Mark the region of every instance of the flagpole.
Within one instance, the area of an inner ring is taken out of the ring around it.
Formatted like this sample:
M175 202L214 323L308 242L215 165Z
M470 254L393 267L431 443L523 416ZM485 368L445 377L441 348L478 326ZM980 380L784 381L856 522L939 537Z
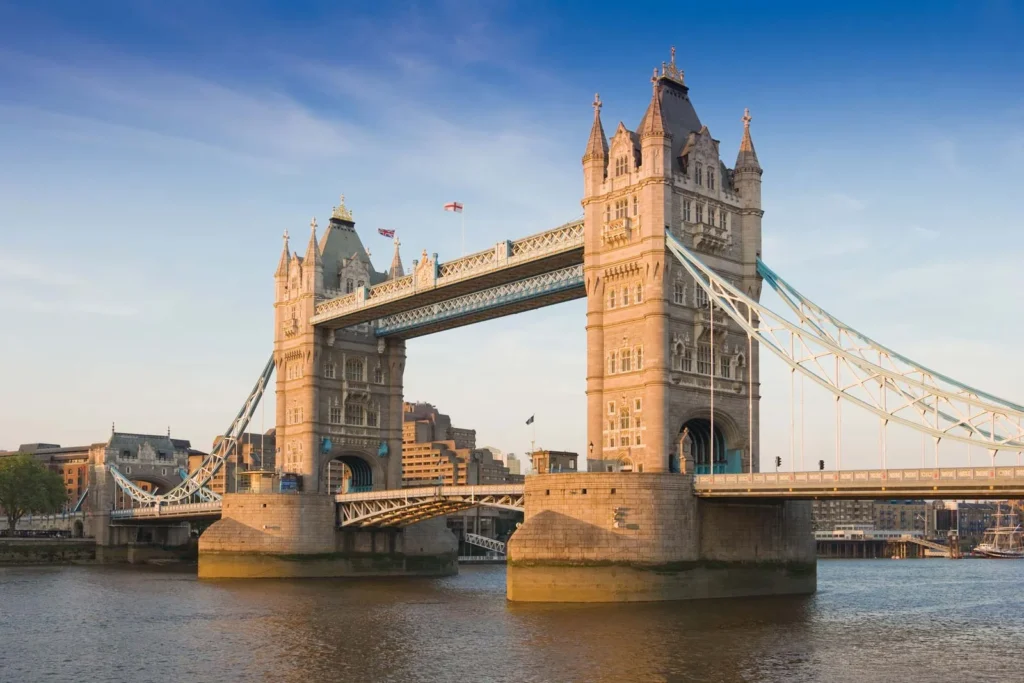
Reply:
M464 205L463 208L459 213L460 214L461 232L461 256L465 255L465 241L464 222Z

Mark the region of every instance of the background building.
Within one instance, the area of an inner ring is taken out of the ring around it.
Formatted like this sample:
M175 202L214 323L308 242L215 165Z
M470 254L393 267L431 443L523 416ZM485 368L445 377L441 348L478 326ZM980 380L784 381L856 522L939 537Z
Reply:
M531 457L533 469L536 473L541 474L564 472L577 472L577 465L578 455L572 452L545 450L536 450L531 453Z

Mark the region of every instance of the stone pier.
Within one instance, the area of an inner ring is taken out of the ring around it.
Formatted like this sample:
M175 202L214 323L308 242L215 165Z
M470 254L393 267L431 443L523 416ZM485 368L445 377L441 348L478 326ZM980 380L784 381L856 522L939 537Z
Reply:
M291 578L381 576L441 576L457 574L457 541L447 528L443 519L434 519L401 529L336 529L335 500L327 494L229 494L224 496L222 518L203 533L199 541L199 577L205 579L228 578Z
M508 541L508 600L531 602L610 602L655 601L788 594L810 594L816 590L816 564L810 505L806 502L730 502L697 499L692 492L692 477L679 474L581 473L537 475L526 478L525 523Z

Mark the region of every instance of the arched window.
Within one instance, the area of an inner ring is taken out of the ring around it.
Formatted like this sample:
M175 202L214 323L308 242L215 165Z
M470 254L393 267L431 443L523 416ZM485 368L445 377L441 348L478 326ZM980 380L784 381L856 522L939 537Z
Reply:
M367 410L366 417L366 422L367 426L374 427L378 427L378 411L374 408L370 408L372 409Z
M628 430L630 426L631 419L630 414L628 407L623 407L620 411L620 415L619 426L621 430Z
M357 283L357 288L361 288L360 289L364 287L364 282L363 280L359 280Z
M627 307L630 303L630 291L628 286L623 286L622 291L622 305Z
M351 425L364 425L365 421L365 411L363 406L357 403L347 403L345 406L345 423Z
M703 183L702 171L703 171L701 163L695 163L695 181L698 186L702 185Z
M350 278L346 280L345 291L347 293L351 293L353 290L353 280Z
M345 378L349 381L364 381L364 365L362 360L356 359L351 359L346 361L345 366Z
M682 368L683 372L692 372L693 366L693 362L692 349L686 348L683 355Z
M695 305L700 308L706 308L709 304L709 300L707 292L703 288L699 286L695 288Z
M685 287L683 281L676 280L673 284L673 303L680 305L685 305Z
M643 302L643 287L642 283L636 284L635 300L638 304Z
M715 175L713 170L710 167L707 172L707 185L709 189L714 190L715 188Z
M621 351L621 362L620 364L622 372L630 372L632 368L631 363L632 357L631 350L627 348Z
M608 304L608 308L613 310L616 306L616 291L613 287L609 289Z
M673 370L680 371L682 370L684 351L684 346L681 342L677 342L673 348L672 359L672 364Z
M374 371L374 383L379 384L383 384L383 372L382 368L378 366Z
M615 175L620 176L628 172L628 167L627 156L623 155L616 158L615 167Z

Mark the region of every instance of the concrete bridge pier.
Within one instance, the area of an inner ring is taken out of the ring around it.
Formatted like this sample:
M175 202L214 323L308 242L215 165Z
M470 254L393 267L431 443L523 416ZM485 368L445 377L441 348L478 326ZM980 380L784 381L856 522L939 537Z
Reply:
M336 505L333 496L313 493L229 494L224 496L222 517L201 535L199 541L199 577L206 579L229 578L290 578L384 576L442 576L457 574L457 539L447 528L444 519L433 519L400 529L339 529L336 524Z
M508 542L507 599L528 602L613 602L658 601L787 594L810 594L816 590L816 557L808 501L743 501L705 500L694 497L692 476L666 473L577 473L528 476L525 487L525 521Z

